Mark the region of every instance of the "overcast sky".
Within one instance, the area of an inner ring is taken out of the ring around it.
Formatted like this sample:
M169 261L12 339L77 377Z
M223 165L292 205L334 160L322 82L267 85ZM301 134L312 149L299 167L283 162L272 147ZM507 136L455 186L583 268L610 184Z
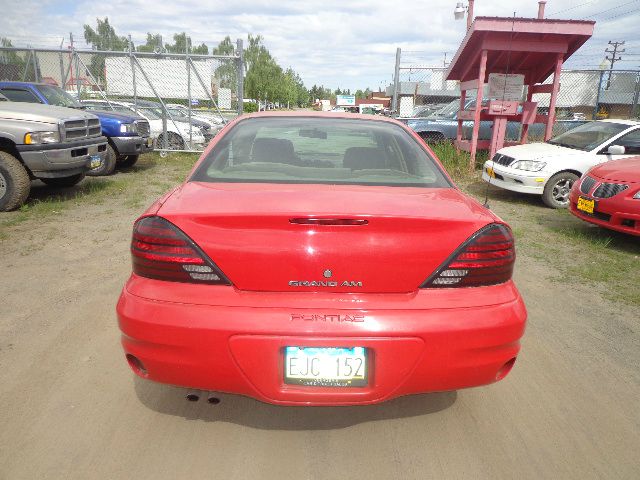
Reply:
M15 45L56 46L71 31L82 41L83 23L95 24L95 18L107 16L119 35L131 34L135 44L143 43L147 32L163 34L168 41L175 32L187 31L194 44L205 43L213 47L228 34L233 39L246 37L247 33L262 34L267 47L283 67L291 66L299 72L308 87L317 84L332 88L377 88L391 82L396 47L406 50L405 62L429 66L442 65L445 51L451 59L465 33L465 22L452 20L456 2L451 0L321 0L234 0L174 0L170 2L137 0L79 1L44 0L0 0L0 35L10 38ZM570 67L597 68L604 58L604 50L608 40L626 40L626 51L615 67L638 70L640 62L640 0L548 0L546 11L550 18L592 19L597 21L594 37L567 63ZM537 0L475 0L475 14L481 16L511 16L534 17L537 13Z

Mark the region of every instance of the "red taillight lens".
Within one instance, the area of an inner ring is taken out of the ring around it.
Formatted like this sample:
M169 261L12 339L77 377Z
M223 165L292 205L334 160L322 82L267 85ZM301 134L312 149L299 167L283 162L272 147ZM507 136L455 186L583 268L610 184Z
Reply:
M480 230L462 245L420 288L467 287L492 285L506 282L511 278L515 261L515 249L512 233L506 225L492 224Z
M231 284L215 265L198 247L192 240L173 224L160 217L145 217L136 222L134 226L131 248L133 268L133 272L144 277L163 280L182 282L230 285Z

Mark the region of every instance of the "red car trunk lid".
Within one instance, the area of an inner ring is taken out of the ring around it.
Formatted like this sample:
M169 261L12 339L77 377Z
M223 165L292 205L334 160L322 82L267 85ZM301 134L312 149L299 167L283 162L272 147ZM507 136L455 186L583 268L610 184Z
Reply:
M174 193L159 210L158 214L176 225L203 249L238 289L254 291L304 291L385 293L413 291L467 239L478 230L497 219L489 211L454 188L420 188L319 185L211 183L190 182Z

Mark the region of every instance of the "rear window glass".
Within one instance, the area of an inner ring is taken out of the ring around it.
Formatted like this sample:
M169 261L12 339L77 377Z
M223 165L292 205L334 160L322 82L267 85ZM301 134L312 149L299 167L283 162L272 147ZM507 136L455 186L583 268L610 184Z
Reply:
M238 123L224 136L207 156L192 177L191 181L222 182L302 183L433 187L447 187L451 186L438 166L425 150L402 128L393 124L370 120L323 117L266 117L247 119Z

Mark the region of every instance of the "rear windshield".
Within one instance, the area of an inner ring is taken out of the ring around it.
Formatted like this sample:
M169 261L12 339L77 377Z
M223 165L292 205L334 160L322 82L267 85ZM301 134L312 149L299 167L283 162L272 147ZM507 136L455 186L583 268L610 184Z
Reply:
M247 119L238 123L224 136L207 156L192 177L191 181L218 182L250 182L273 183L327 184L441 187L451 186L433 159L403 128L393 124L371 120L306 117L266 117Z

